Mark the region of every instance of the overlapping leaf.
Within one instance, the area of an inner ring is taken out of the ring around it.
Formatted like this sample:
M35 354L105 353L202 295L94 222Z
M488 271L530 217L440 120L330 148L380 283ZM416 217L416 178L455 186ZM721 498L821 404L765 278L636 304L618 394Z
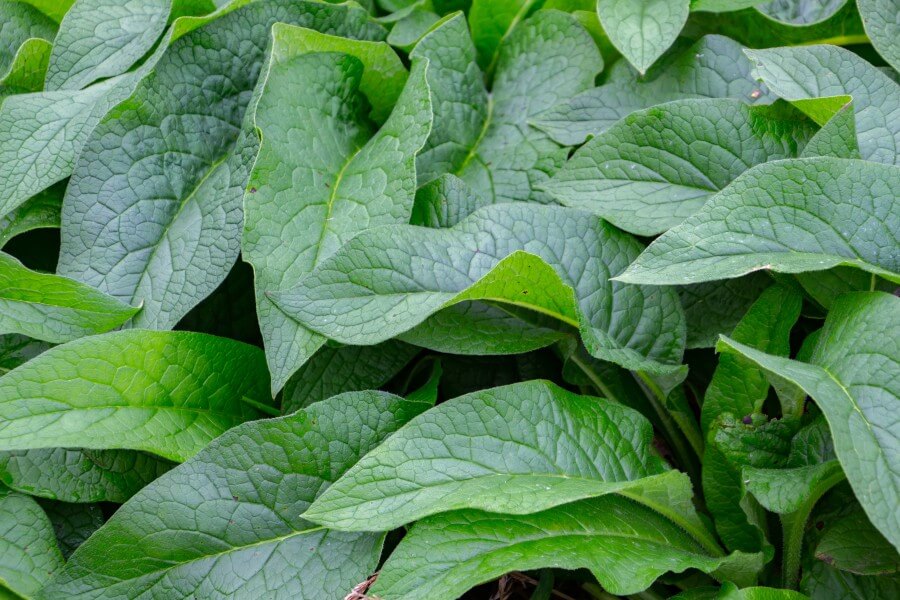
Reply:
M649 68L675 41L687 20L690 8L690 0L597 0L597 10L601 24L612 42L632 65L643 75Z
M0 592L5 598L9 590L11 599L23 598L30 599L49 579L52 574L62 567L64 560L56 541L52 526L47 517L35 500L25 495L9 491L6 487L0 486Z

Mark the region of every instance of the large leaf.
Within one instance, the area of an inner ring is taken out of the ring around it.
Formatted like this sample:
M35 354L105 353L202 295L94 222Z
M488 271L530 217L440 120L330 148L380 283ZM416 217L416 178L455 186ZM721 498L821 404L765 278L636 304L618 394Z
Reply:
M686 530L710 552L721 552L692 508L690 482L684 474L667 470L663 462L651 451L651 425L637 412L604 399L580 397L547 382L533 381L468 394L442 404L416 418L364 458L316 500L304 516L323 525L341 530L386 531L429 515L469 507L499 513L528 514L584 498L619 492L646 504Z
M487 111L489 115L475 144L469 147L466 156L453 172L466 182L475 192L490 202L527 201L545 203L552 202L547 194L538 190L537 185L547 179L565 162L567 151L556 144L544 133L528 125L531 119L560 102L591 87L602 66L600 53L587 31L571 16L557 11L540 11L532 17L516 26L501 45ZM480 102L483 96L476 88L475 97L468 101ZM439 105L445 98L436 95L434 104ZM480 115L484 109L478 109L473 115ZM447 77L460 67L455 67Z
M837 300L829 314L818 344L809 364L769 355L725 338L720 343L720 349L740 353L763 369L800 387L816 401L825 415L833 436L835 451L850 483L870 520L895 547L900 546L900 522L895 508L900 500L900 476L897 471L896 459L900 442L900 432L891 414L900 397L897 375L900 358L900 299L888 294L874 292L848 294Z
M290 288L350 238L371 226L409 222L416 186L415 155L426 141L431 125L431 105L426 77L427 61L417 61L391 117L375 132L366 117L367 103L361 91L371 73L384 72L383 81L400 61L387 45L343 40L334 43L341 53L311 53L302 30L281 26L275 28L272 63L266 73L261 96L253 112L254 125L262 137L245 202L246 220L242 243L243 255L254 267L258 314L275 391L324 344L325 339L283 313L267 296L266 292Z
M571 97L564 98L562 102L535 116L531 121L534 126L546 132L557 142L567 145L581 144L590 136L600 133L632 112L670 101L694 98L735 98L751 104L771 103L773 98L764 87L751 76L751 63L743 53L743 47L726 37L711 35L704 37L688 48L661 62L644 77L638 77L635 71L626 65L618 63L611 69L605 84Z
M541 0L473 0L469 15L474 43L478 53L478 64L490 73L495 70L499 57L500 46L520 22L527 17L529 13L540 4Z
M15 209L0 218L0 249L16 236L35 229L46 228L58 228L60 224L60 212L65 188L64 184L58 184L39 193Z
M900 46L897 42L900 31L900 11L893 0L857 0L861 16L867 33L873 44L881 55L895 70L900 71Z
M895 201L900 193L900 167L864 161L823 157L780 161L757 166L736 179L729 187L713 197L700 211L660 237L617 279L628 282L660 285L698 282L737 277L757 270L772 270L789 274L823 270L842 265L853 266L896 282L900 280L900 255L897 251L900 228L900 204Z
M244 421L260 416L259 410L271 412L267 399L268 378L261 350L238 342L195 333L133 330L83 338L52 349L0 378L0 450L21 450L67 446L100 449L113 448L145 450L173 460L186 460L222 432Z
M146 453L126 450L88 450L69 448L44 448L38 449L6 452L0 453L0 481L15 490L32 495L67 502L124 502L140 489L170 469L173 465L167 461Z
M18 49L6 73L0 76L0 100L9 95L35 92L42 89L52 46L51 42L41 38L28 38Z
M123 324L140 310L125 304L82 283L58 276L31 271L10 255L0 252L0 334L17 333L53 343L63 343L87 335L106 332Z
M63 19L51 53L45 86L47 90L79 90L98 80L120 75L131 67L151 49L164 30L171 17L208 12L214 9L211 0L81 0L74 4Z
M325 261L295 289L272 295L282 309L309 327L344 344L374 344L410 330L441 309L463 301L488 300L536 311L578 328L591 354L629 368L671 373L678 370L684 341L683 316L674 290L623 285L608 279L621 272L640 250L640 243L602 220L583 212L565 208L510 203L483 208L451 229L435 230L406 225L382 228L362 233Z
M64 560L57 543L52 526L46 515L34 499L24 495L10 491L0 485L0 597L7 597L4 593L5 588L14 592L9 600L16 600L20 597L27 599L32 598L47 582L52 574L63 566Z
M35 8L24 3L5 1L0 3L0 81L4 78L15 62L15 57L21 46L31 39L53 40L57 26L51 19Z
M831 525L819 541L815 550L815 557L836 568L860 575L880 575L900 572L900 556L897 552L873 526L862 511L856 510Z
M814 124L797 111L787 110L782 105L751 107L739 100L723 99L677 101L631 114L584 145L543 188L562 204L589 211L632 233L649 236L661 233L692 215L712 196L750 167L769 161L797 157L815 131Z
M653 510L622 497L607 496L573 503L525 516L515 516L468 510L429 517L415 525L388 559L370 593L374 597L409 600L426 597L458 597L470 588L511 571L551 567L569 569L588 568L609 593L620 595L642 592L658 577L669 571L679 572L693 567L709 573L747 559L739 555L728 558L709 554L682 530Z
M78 504L44 500L39 503L52 524L60 550L66 559L95 531L104 523L104 515L100 506L96 504Z
M213 20L174 41L126 102L119 104L94 129L79 156L64 199L59 273L81 280L121 300L145 306L134 322L136 326L167 330L222 282L239 255L242 226L241 201L249 173L250 156L256 145L240 133L244 114L263 61L270 26L279 21L362 37L382 34L359 7L337 6L324 3L277 1L251 3ZM227 51L240 46L241 52Z
M765 273L754 273L744 277L717 282L707 282L682 286L678 289L685 315L687 331L686 348L709 348L714 347L719 335L732 330L759 296L761 292L771 285L772 281Z
M690 0L597 0L597 11L602 25L612 43L637 70L643 75L649 68L675 41L687 20L690 7Z
M804 47L778 48L766 50L748 50L747 54L755 64L754 74L765 82L773 92L786 99L794 102L802 109L816 106L814 99L850 96L853 101L860 152L864 159L900 166L900 95L900 85L852 52L835 46L820 45Z
M224 434L194 457L146 487L115 513L109 522L76 551L60 575L44 590L44 598L205 598L293 598L301 600L338 600L377 568L384 533L341 533L318 527L300 516L322 490L403 423L429 407L428 403L407 401L382 392L356 392L334 397L289 416L245 424Z

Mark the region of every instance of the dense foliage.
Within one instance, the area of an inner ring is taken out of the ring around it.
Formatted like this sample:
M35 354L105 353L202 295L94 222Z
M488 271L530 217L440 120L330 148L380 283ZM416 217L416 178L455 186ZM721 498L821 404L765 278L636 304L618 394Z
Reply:
M338 3L302 0L0 0L0 599L529 599L895 599L900 597L900 308L900 0L384 0Z

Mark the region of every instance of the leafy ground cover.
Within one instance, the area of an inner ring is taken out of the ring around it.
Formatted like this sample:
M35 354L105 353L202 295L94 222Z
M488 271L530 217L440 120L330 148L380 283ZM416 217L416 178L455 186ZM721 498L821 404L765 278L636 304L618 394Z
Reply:
M0 599L607 600L611 598L701 600L894 599L900 597L900 7L897 0L362 0L0 0Z

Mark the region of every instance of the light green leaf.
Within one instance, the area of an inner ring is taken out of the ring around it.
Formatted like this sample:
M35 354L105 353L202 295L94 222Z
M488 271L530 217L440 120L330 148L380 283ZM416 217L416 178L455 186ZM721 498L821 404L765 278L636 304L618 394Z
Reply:
M128 450L87 450L71 448L47 448L0 453L0 481L15 490L29 495L68 502L109 502L122 503L143 487L170 469L173 464L152 455Z
M105 332L118 327L135 315L141 309L129 306L88 286L63 277L31 271L10 255L0 252L0 334L15 333L54 343L63 343L87 335Z
M583 143L588 137L601 133L618 121L635 111L672 101L695 98L734 98L750 104L769 104L775 99L751 74L751 63L743 53L743 47L726 37L711 35L704 37L688 48L657 64L646 76L639 78L634 70L621 62L613 66L604 85L570 97L562 98L562 102L535 116L529 123L544 131L560 144L575 145Z
M900 445L900 435L890 407L896 404L900 393L895 375L900 361L900 329L900 299L888 294L874 292L848 294L837 300L830 312L810 364L768 355L723 337L719 350L740 353L771 374L787 380L800 387L815 400L824 413L832 432L836 454L858 499L872 522L895 547L900 546L900 524L896 510L900 482L895 461Z
M429 60L427 79L431 94L434 117L433 127L428 139L416 159L418 184L422 186L446 173L453 172L462 167L470 152L479 142L488 117L488 96L484 85L482 73L475 61L475 47L467 29L465 17L459 12L439 22L418 43L409 56L413 60L421 57Z
M861 575L882 575L900 572L900 557L897 552L890 544L873 526L862 510L855 510L834 523L826 530L815 549L815 557L835 568Z
M700 211L660 237L617 279L626 282L659 285L700 282L736 277L760 270L793 273L823 270L842 265L853 266L896 282L900 280L900 240L900 204L894 201L900 194L900 168L866 161L822 157L781 161L759 165L740 176L727 188L713 197Z
M48 16L58 24L76 0L19 0L19 1L33 6Z
M21 46L31 39L52 40L56 32L56 24L44 14L26 3L3 1L0 5L0 80L4 79L15 61L15 57Z
M745 554L726 558L708 554L690 536L658 513L630 500L615 496L605 496L561 506L526 516L516 516L468 510L433 516L418 522L401 542L383 567L369 595L398 600L410 600L426 597L456 598L477 584L489 581L511 571L544 568L589 569L607 592L620 595L642 592L657 578L667 572L681 572L692 567L710 573L749 560Z
M686 348L713 348L721 332L731 332L750 307L758 298L762 291L772 284L772 280L764 273L754 273L747 276L728 280L679 286L678 291L685 314L687 334Z
M815 125L798 112L783 105L752 107L733 99L679 100L631 114L581 147L543 188L561 204L589 211L608 220L619 228L639 235L652 236L663 232L695 213L710 197L752 166L769 161L797 157L815 131Z
M340 347L324 346L289 379L282 394L282 413L287 414L340 393L378 388L387 383L419 353L419 349L401 342L390 340L374 346L344 346Z
M690 481L683 473L668 470L651 449L652 427L639 413L607 400L577 396L548 382L534 381L467 394L444 403L418 417L361 460L314 502L304 517L330 528L352 531L389 530L433 514L467 508L522 515L532 513L584 498L619 493L653 508L689 532L708 552L721 553L692 507Z
M254 2L214 19L174 41L128 100L120 104L99 123L81 152L64 200L59 273L78 279L124 301L145 306L134 322L134 326L168 330L224 280L239 254L243 218L241 204L256 140L242 132L243 116L263 62L269 29L275 22L285 22L363 37L383 34L361 8L308 1Z
M721 588L693 588L674 596L670 600L809 600L807 596L793 590L765 587L750 587L741 589L731 583L724 583Z
M813 46L759 50L747 50L746 53L755 64L754 74L765 82L773 92L784 98L795 102L818 98L851 96L855 110L859 149L864 159L900 166L900 86L867 62L852 52L835 46ZM803 109L805 105L801 102L797 106Z
M0 378L0 450L22 450L57 447L108 448L143 450L177 461L188 459L217 435L242 422L273 411L268 405L268 380L262 353L256 348L227 339L186 332L160 332L133 330L83 338L49 350Z
M43 87L44 78L48 64L52 45L50 41L40 38L30 38L21 45L13 58L8 71L0 77L0 102L4 96L40 91Z
M500 47L515 28L522 21L540 4L540 0L473 0L469 15L469 20L478 57L478 65L491 76L499 60Z
M257 309L274 391L280 390L289 377L321 347L325 338L284 314L265 293L293 286L346 241L367 228L409 221L416 187L415 154L426 141L431 125L431 105L426 77L427 61L417 61L391 116L380 130L374 131L365 116L366 102L360 91L366 72L378 69L379 62L368 65L347 54L309 53L304 45L295 47L290 27L275 27L274 59L265 76L263 91L254 112L254 123L262 139L244 203L245 223L242 245L243 257L254 266ZM357 43L344 40L345 51L352 51ZM319 82L315 87L308 84L312 76ZM399 60L385 43L382 48Z
M861 17L867 33L873 45L879 53L896 71L900 71L900 45L898 45L898 36L900 36L900 12L895 0L857 0Z
M548 179L565 162L567 151L556 144L544 133L530 126L530 120L558 103L592 87L596 76L602 68L602 58L590 35L572 16L557 11L539 11L534 16L518 25L501 45L487 111L488 115L476 144L470 147L464 161L452 172L467 183L476 193L492 203L519 201L551 203L551 197L537 189L538 184ZM435 98L437 106L444 98ZM482 95L476 91L475 102ZM481 115L481 108L472 115Z
M52 526L46 515L35 500L27 496L10 491L0 486L0 594L3 594L4 588L12 590L14 599L22 598L29 599L42 588L54 573L63 566L64 560L56 541Z
M76 551L60 575L43 591L43 598L197 598L292 598L300 600L339 600L376 569L384 537L383 533L344 533L319 528L300 516L318 494L365 454L412 417L428 408L428 403L407 401L382 392L356 392L334 397L289 416L244 424L222 435L194 457L166 474L133 497L96 533Z
M609 277L621 272L640 250L640 243L598 218L574 209L510 203L483 208L451 229L435 230L405 225L381 228L360 234L323 263L294 290L272 294L274 301L288 314L314 330L341 343L368 345L380 342L410 330L436 312L462 301L488 300L536 311L579 329L586 346L593 355L631 369L665 373L677 372L684 344L683 316L674 290L623 285L609 281Z
M675 41L687 21L690 7L690 0L597 0L597 11L602 25L612 43L637 70L643 75L653 64Z
M58 228L60 224L60 214L65 187L64 185L55 185L39 193L6 215L0 218L0 250L15 236L35 229L46 228Z
M129 69L151 49L166 28L168 22L178 16L211 12L214 8L211 0L93 0L78 0L63 18L53 45L46 81L46 90L79 90L96 81L119 75Z
M855 112L851 101L847 103L832 116L827 121L813 137L800 154L801 158L821 156L856 159L860 158L859 145L856 131Z

